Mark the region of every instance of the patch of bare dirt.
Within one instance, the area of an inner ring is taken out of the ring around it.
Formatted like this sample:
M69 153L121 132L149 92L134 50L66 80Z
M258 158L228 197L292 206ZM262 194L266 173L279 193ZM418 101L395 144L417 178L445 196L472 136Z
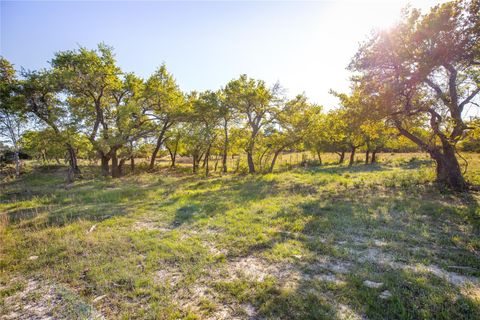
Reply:
M235 319L233 320L247 319L242 315L246 312L239 306L234 305L221 302L214 290L203 283L196 283L185 290L178 291L176 294L176 300L181 308L183 310L192 312L195 314L202 314L202 319L209 320L220 320ZM206 301L209 305L213 304L214 308L207 311L206 312L204 304Z
M297 267L291 264L283 263L279 264L275 264L254 256L249 256L232 260L227 263L226 270L228 270L229 278L233 280L244 277L251 281L262 281L268 277L274 277L280 282L299 280L302 276Z
M154 281L156 284L169 285L170 287L174 287L177 284L182 280L182 273L178 270L173 269L175 270L162 269L162 270L157 271L154 276Z
M28 279L24 287L20 290L5 298L3 308L0 312L0 320L20 319L43 320L59 318L70 318L74 317L88 319L105 319L101 314L92 307L84 303L73 293L65 289L61 290L58 286L38 279ZM9 283L12 285L14 280Z
M133 226L133 230L137 231L148 230L157 230L163 232L168 232L172 230L173 229L169 228L160 225L156 222L152 221L136 221Z
M457 287L463 287L468 286L480 289L480 280L475 277L462 275L457 273L445 270L435 265L411 264L412 265L396 261L393 255L387 252L385 252L376 248L370 248L366 250L358 250L350 249L351 253L356 256L356 260L362 263L367 262L371 262L382 265L388 266L394 269L400 269L418 273L430 273L444 280Z
M344 304L338 304L336 307L336 317L341 320L360 320L365 319L365 318L357 313L352 309L348 306Z

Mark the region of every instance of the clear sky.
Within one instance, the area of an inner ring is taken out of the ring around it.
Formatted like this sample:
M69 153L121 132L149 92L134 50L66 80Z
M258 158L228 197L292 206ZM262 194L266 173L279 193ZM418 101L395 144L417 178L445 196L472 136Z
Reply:
M289 95L305 92L312 101L330 108L335 106L337 100L329 94L328 90L348 91L348 73L345 69L358 46L359 42L363 41L372 29L389 27L399 16L400 9L409 3L414 7L427 9L441 0L381 1L256 2L231 2L97 1L74 2L70 1L36 2L8 1L1 0L0 53L19 68L35 69L46 67L55 52L84 46L93 49L100 41L113 46L119 66L126 71L132 71L143 77L148 77L163 61L174 75L183 91L194 90L217 89L240 74L245 73L252 77L265 80L270 84L279 81L286 88Z

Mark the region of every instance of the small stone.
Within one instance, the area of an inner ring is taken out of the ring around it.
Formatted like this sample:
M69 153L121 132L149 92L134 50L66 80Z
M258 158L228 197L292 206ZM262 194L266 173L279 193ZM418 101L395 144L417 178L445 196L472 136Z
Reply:
M386 290L382 292L379 297L381 299L388 299L393 295L387 290Z
M37 260L38 258L38 256L31 256L27 259L30 260Z
M91 233L92 232L96 229L96 225L93 225L89 230L87 233Z
M375 282L367 280L366 279L363 283L366 287L373 288L379 288L383 286L383 283L379 282Z
M293 255L293 257L297 259L301 259L302 257L302 255Z
M379 240L375 240L373 241L375 246L380 247L382 247L387 246L387 242L386 242Z
M99 302L100 301L106 297L108 295L104 294L106 295L102 295L97 297L93 300L93 303Z

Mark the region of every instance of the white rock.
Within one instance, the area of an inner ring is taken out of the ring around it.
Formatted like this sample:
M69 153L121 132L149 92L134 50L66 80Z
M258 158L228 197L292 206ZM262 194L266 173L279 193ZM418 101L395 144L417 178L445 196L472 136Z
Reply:
M91 233L92 232L96 229L96 225L93 225L89 230L87 233Z
M38 256L31 256L27 259L30 260L37 260L38 258Z
M106 295L102 295L97 297L93 300L93 303L100 301L106 297L108 295L104 294Z
M379 288L383 286L383 283L370 281L368 280L366 280L362 283L366 286L370 288Z
M387 290L383 291L379 296L379 298L384 299L388 299L393 295Z
M373 241L375 246L382 247L387 246L388 244L387 242L379 240L375 240Z

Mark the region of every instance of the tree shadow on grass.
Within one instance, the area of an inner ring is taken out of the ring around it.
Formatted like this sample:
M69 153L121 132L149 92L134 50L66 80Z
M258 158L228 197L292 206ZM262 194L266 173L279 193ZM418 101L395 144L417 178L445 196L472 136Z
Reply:
M400 167L404 169L417 169L421 167L429 167L433 165L434 165L434 161L431 159L417 159L413 158L408 161L404 161L399 164Z
M17 225L26 228L33 227L37 229L55 226L63 226L79 220L94 221L102 221L114 217L123 216L131 212L132 208L144 201L150 191L158 191L160 186L165 185L163 181L158 181L136 188L129 183L128 187L122 185L120 180L115 182L107 180L84 180L67 189L52 187L46 181L44 190L33 193L27 189L24 193L30 195L20 200L14 198L5 206L4 215L8 224ZM42 174L49 178L49 172ZM42 179L41 175L34 179Z
M321 261L325 255L349 266L348 273L338 272L322 262L304 260L293 264L303 275L299 278L292 278L288 288L266 282L257 285L249 298L261 317L281 319L342 319L346 318L391 319L478 319L480 315L480 306L468 286L464 287L456 279L473 279L477 284L477 294L480 287L479 274L456 270L457 274L442 268L447 264L459 264L467 269L474 269L478 260L477 254L462 244L456 244L455 257L443 256L435 252L433 257L418 255L399 255L400 262L388 258L397 254L389 239L383 239L384 247L372 244L376 237L375 231L387 228L392 232L402 232L409 233L408 224L417 223L416 218L423 217L422 223L435 232L434 237L452 234L463 239L479 235L476 231L467 231L456 220L478 211L478 202L470 195L448 195L455 200L454 204L463 203L466 207L459 212L452 210L453 204L438 193L435 198L430 195L407 193L399 196L393 193L382 201L393 211L375 215L365 209L374 205L370 198L363 198L352 201L313 199L300 206L298 210L292 213L287 210L279 212L276 219L295 220L302 216L309 220L297 236L291 233L277 234L259 244L252 245L246 254L260 256L278 244L293 239L301 242L309 254ZM419 233L409 235L427 250L434 251L442 242L429 244L432 235ZM365 280L381 283L380 288L371 288L364 285ZM403 212L397 212L394 205L399 201L404 201ZM346 248L347 255L334 256L338 247ZM310 268L307 275L304 269L313 263L319 266ZM443 231L443 224L450 226ZM430 201L431 205L425 205L425 201ZM432 209L439 212L432 213Z
M322 278L323 272L312 272L302 277L295 283L288 288L282 288L266 285L266 290L259 290L253 293L250 299L259 312L259 316L278 319L428 319L478 319L480 315L480 307L474 299L458 287L454 286L444 279L428 272L413 272L388 268L374 263L363 265L357 265L351 274L335 276L336 281L332 281L333 276ZM380 288L370 288L363 283L367 280L380 283Z
M383 164L375 163L373 164L367 164L369 165L361 164L356 164L350 167L345 165L336 165L320 166L312 167L305 169L308 172L320 173L335 174L352 173L373 172L384 171L388 171L393 170L388 166Z

